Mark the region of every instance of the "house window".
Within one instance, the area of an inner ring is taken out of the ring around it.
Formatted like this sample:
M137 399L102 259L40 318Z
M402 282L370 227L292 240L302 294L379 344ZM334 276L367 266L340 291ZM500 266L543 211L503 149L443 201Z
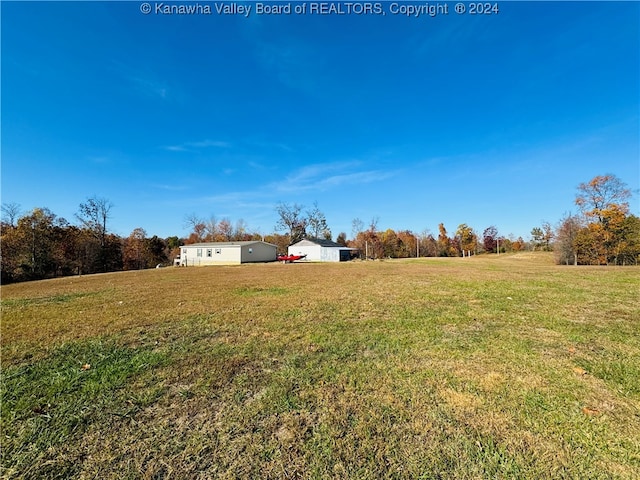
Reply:
M220 248L216 248L215 251L216 254L221 254L221 250Z
M185 247L183 250L182 248L182 252L185 256L187 254L187 250Z
M207 257L212 257L212 249L207 249L206 254Z
M200 248L198 249L197 250L197 257L202 257L202 249Z
M253 249L251 248L248 249L249 254L252 254L253 253Z

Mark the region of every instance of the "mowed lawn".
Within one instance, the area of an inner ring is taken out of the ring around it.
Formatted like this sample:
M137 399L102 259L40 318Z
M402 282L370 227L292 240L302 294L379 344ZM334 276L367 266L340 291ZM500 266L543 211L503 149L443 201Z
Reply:
M508 478L640 479L640 267L564 267L554 265L550 253L525 253L460 259L422 259L330 264L268 264L227 267L171 268L57 279L2 287L2 478L190 479L207 478L504 479Z

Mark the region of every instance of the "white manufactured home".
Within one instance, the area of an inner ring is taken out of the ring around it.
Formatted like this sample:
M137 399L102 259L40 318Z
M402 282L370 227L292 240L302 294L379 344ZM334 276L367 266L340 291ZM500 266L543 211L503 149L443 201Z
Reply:
M276 245L261 241L239 241L237 242L216 242L191 244L180 247L181 251L178 266L230 265L246 263L265 262L277 261L277 249Z
M305 261L333 262L347 261L352 258L352 253L357 250L339 244L330 240L308 238L300 241L288 247L288 255L306 255Z

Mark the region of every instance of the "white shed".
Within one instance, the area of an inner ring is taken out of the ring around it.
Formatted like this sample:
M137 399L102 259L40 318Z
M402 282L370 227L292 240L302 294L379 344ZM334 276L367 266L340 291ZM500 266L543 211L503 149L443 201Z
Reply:
M240 241L236 242L221 242L199 243L180 246L181 250L179 265L184 266L227 265L246 263L277 261L277 249L276 245L261 241Z
M356 249L349 248L329 240L310 238L306 238L288 247L288 255L307 255L303 260L310 261L333 262L347 261L351 259L352 252L356 251Z

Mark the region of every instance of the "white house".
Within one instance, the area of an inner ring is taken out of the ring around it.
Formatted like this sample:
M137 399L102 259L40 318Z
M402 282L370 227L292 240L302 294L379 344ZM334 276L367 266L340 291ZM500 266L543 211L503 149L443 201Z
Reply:
M356 251L356 249L349 248L329 240L310 238L306 238L288 247L288 255L307 255L303 260L310 261L333 262L347 261L351 259L352 252Z
M276 245L261 241L240 241L236 242L220 242L200 243L185 245L181 247L180 259L178 264L182 266L228 265L236 264L258 262L269 262L277 260L277 249Z

